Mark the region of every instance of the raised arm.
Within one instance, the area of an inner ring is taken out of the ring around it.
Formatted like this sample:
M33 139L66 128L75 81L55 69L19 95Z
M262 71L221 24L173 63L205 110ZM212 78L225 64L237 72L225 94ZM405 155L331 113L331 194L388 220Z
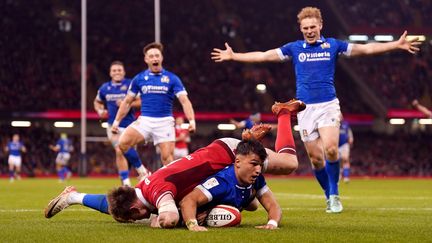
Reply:
M352 56L366 55L377 54L391 51L399 49L408 51L413 54L416 54L420 50L418 46L422 43L418 41L418 38L415 38L407 40L407 31L404 32L397 41L395 41L384 43L377 43L357 44L353 44L351 55Z
M259 201L268 213L268 222L266 225L256 226L256 228L267 229L277 229L280 222L282 216L282 212L280 207L273 194L270 189L269 190L259 197L258 198Z
M203 192L199 189L195 188L195 189L183 198L179 204L183 219L186 224L187 228L191 231L207 231L207 228L198 225L197 217L196 212L197 214L197 208L202 205L208 203L208 199Z
M184 113L189 122L189 132L195 132L196 128L196 125L194 112L192 104L189 99L187 95L181 94L183 95L178 96L179 102L181 103L183 110Z
M211 54L211 58L216 62L232 61L245 62L253 63L256 62L280 62L281 60L275 48L264 52L260 51L249 52L245 53L235 53L229 45L225 43L226 50L214 48Z

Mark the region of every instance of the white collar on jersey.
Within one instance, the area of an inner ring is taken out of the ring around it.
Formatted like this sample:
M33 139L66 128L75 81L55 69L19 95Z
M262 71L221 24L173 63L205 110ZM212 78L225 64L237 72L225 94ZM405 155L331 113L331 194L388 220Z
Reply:
M307 43L304 39L303 44L303 48L305 48L309 46L314 46L318 44L322 44L322 43L326 42L326 37L325 39L322 35L320 38L321 39L318 39L315 43L311 44Z
M148 209L152 211L156 209L156 208L149 203L144 197L141 191L141 189L137 188L135 188L135 191L138 198Z

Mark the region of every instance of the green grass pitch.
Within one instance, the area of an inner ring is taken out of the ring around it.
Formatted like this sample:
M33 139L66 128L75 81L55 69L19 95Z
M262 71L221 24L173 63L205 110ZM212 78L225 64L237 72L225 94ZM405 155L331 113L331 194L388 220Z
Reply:
M211 229L207 232L190 232L182 228L172 230L154 229L139 224L121 224L114 221L110 216L96 212L81 206L72 206L49 220L44 218L43 209L50 199L62 191L65 185L75 185L80 192L103 193L119 183L114 179L81 179L75 178L64 184L60 184L54 179L26 179L12 183L5 179L0 179L0 242L155 242L308 242L432 242L432 179L420 179L354 179L348 184L341 184L340 188L344 209L343 213L337 215L324 213L325 201L318 185L313 178L302 179L289 177L284 179L278 178L268 179L268 183L283 209L283 217L280 229L272 231L255 229L254 226L267 223L266 212L262 208L255 212L243 212L241 226L232 228Z

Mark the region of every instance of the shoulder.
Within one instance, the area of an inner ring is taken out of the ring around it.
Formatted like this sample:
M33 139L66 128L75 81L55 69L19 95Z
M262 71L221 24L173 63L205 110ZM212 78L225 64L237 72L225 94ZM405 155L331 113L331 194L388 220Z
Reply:
M99 90L106 90L109 85L110 85L110 81L104 83L100 86Z

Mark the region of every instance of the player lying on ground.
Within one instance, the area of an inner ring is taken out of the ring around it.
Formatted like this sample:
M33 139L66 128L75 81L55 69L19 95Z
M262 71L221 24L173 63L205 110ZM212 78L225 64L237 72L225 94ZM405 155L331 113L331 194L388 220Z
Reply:
M173 162L159 170L138 184L135 189L120 187L113 190L108 194L109 208L106 195L89 195L77 193L73 187L66 188L64 192L50 202L45 211L45 215L48 219L72 204L82 204L105 213L110 213L117 221L128 221L148 218L151 212L157 212L159 216L157 221L160 227L167 228L175 227L180 217L175 202L180 202L183 197L193 190L201 181L233 163L236 160L234 150L241 141L230 137L216 140L206 147L200 149L188 156ZM278 131L276 141L276 152L266 148L269 159L263 162L263 171L274 174L289 174L297 168L298 164L290 124L291 112L302 111L305 107L304 103L298 100L292 100L285 103L276 103L271 109L278 117ZM243 134L244 140L260 139L270 130L271 126L259 125L250 130L246 130Z
M276 229L280 221L282 214L280 207L273 194L266 184L262 171L263 164L267 156L265 149L259 142L252 142L246 143L242 142L237 145L235 163L207 179L182 199L179 203L184 222L189 230L194 231L207 231L206 227L198 225L197 212L203 211L203 209L210 209L220 204L233 206L240 210L246 209L249 211L255 211L258 207L256 197L268 213L269 222L265 225L259 226L256 228L271 229Z

